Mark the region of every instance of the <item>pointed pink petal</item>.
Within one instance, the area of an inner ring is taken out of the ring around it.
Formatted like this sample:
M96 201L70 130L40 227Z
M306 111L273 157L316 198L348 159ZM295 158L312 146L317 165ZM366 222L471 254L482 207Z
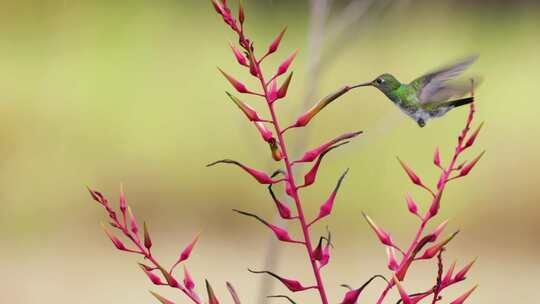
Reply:
M330 147L325 151L321 153L316 162L310 170L304 177L304 184L300 187L306 187L311 185L315 182L317 175L319 167L325 155L332 150L348 143L350 141L346 141Z
M238 166L241 168L257 180L259 183L264 184L270 184L274 183L274 182L271 177L267 175L267 174L244 165L236 161L228 159L223 159L225 160L220 160L207 165L207 167L209 167L214 166L214 165L223 163L228 164L233 164Z
M414 304L409 296L402 286L400 282L396 276L395 275L393 280L397 287L401 298L403 302L403 304Z
M361 289L354 289L349 291L345 294L345 295L343 299L340 303L341 304L356 304L358 300L358 298L362 291Z
M326 202L321 205L319 213L315 220L311 223L313 223L319 220L324 217L328 216L331 212L333 208L334 201L338 191L344 179L347 174L349 169L347 169L340 177L334 189L330 195Z
M243 66L248 66L248 63L246 58L234 45L230 44L230 46L238 63Z
M440 156L439 148L437 147L434 154L434 163L437 167L441 167L441 163Z
M277 279L278 280L286 287L292 292L296 292L314 288L314 286L306 287L302 285L299 281L291 279L284 278L275 274L275 273L268 271L256 271L249 269L248 270L253 273L260 274L264 273L269 275Z
M273 103L278 97L278 92L277 83L276 79L273 79L270 83L267 95L267 99L269 103Z
M131 228L132 233L138 237L137 235L139 230L138 225L136 221L136 219L130 207L128 207L128 212L129 224Z
M223 75L238 92L243 93L251 93L244 84L237 80L233 77L226 73L222 70L218 68L218 69Z
M302 127L307 125L315 115L316 115L328 105L335 100L349 91L352 87L346 86L337 91L326 96L319 101L307 111L300 116L297 120L293 127Z
M474 159L462 168L458 176L460 177L462 176L466 176L473 168L481 158L484 155L485 151L484 151L480 154Z
M416 203L408 193L406 196L406 198L407 206L409 211L413 214L418 215L418 208Z
M288 69L292 62L295 58L297 54L298 50L296 50L282 63L281 63L276 74L276 77L281 75L287 72Z
M463 148L464 149L465 149L473 145L479 133L483 126L484 122L482 122L477 128L471 136L470 136L465 145Z
M278 35L273 41L269 47L267 53L270 54L274 53L278 48L282 38L284 35L287 29L287 27L285 27Z
M362 212L362 213L364 217L379 239L384 245L390 246L394 246L393 242L392 242L390 234L385 231L377 226L374 222L369 216Z
M102 225L101 223L102 228L117 249L122 251L126 251L128 250L126 246L102 223Z
M184 278L183 282L185 287L190 291L192 291L193 290L195 286L194 282L189 273L185 265L184 268Z
M445 285L449 284L452 279L453 273L455 269L456 265L456 262L454 261L449 268L446 273L446 274L442 280L441 283L442 286L447 286Z
M270 185L268 188L271 196L281 217L284 219L291 219L291 209L284 203L279 200L274 193Z
M254 214L239 210L235 209L232 210L240 214L251 217L256 219L270 229L280 241L287 242L295 243L299 243L299 241L296 241L291 238L287 230L278 226L274 225L270 223L258 216Z
M177 263L180 263L188 259L193 249L199 238L199 235L197 235L183 250L181 253Z
M450 303L451 304L463 304L468 297L475 291L478 286L477 284L476 286L475 286L465 293Z
M309 151L305 153L301 159L295 161L295 163L297 163L310 162L314 160L320 155L331 148L333 145L347 139L353 138L363 133L362 131L357 131L359 132L352 132L343 134L316 148Z
M387 264L388 268L392 271L396 271L398 269L399 265L397 261L394 248L388 245L386 249L388 262Z
M277 98L282 98L286 96L288 91L289 86L292 79L293 73L291 72L287 78L285 80L280 87L277 92Z
M264 141L269 142L270 142L270 140L274 138L272 133L262 122L258 121L259 122L255 122L255 126L256 126Z
M450 236L446 239L428 248L424 251L423 255L418 258L419 259L430 259L437 255L455 236L460 232L456 231L455 233Z
M398 160L405 171L413 183L420 186L423 185L420 179L412 169L402 161L398 158Z
M234 304L241 304L241 302L237 293L235 289L231 283L230 282L226 282L226 284L227 288L233 299Z
M164 304L174 304L176 303L152 291L149 292L161 303Z
M476 259L475 259L469 263L461 270L455 275L454 280L457 281L461 281L465 279L467 274L476 261Z
M148 277L153 284L158 285L164 285L164 284L160 277L155 274L151 271L147 270L143 265L140 265L140 267L143 271Z
M228 92L225 92L228 96L244 114L250 121L260 121L261 119L255 110L247 104L242 101L238 98Z
M208 304L219 304L219 302L208 280L205 280L207 290L208 298Z

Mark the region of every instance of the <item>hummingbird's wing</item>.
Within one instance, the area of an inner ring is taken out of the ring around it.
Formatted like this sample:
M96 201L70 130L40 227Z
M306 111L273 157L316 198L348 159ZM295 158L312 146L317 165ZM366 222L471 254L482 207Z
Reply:
M416 79L409 84L418 90L418 97L421 103L431 102L432 101L442 101L447 100L452 97L465 95L472 88L459 84L449 84L448 82L458 76L474 62L479 57L475 55L463 59L451 65L442 68L422 76Z

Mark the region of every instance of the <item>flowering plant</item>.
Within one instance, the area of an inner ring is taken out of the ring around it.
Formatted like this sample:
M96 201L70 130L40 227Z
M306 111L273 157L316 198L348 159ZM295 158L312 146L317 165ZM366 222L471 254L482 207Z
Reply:
M263 141L268 145L272 158L283 167L271 174L253 168L235 160L225 159L212 162L208 167L223 164L236 165L261 184L267 185L270 196L281 218L298 224L302 232L300 239L294 239L287 229L274 224L251 212L235 210L238 214L253 218L268 228L279 241L304 248L313 274L313 283L307 283L280 275L268 270L248 270L253 273L272 276L292 292L316 291L322 304L330 303L322 273L323 268L329 264L332 245L330 233L319 237L316 242L310 229L331 214L339 190L347 174L348 169L339 177L333 190L320 206L318 213L314 216L307 215L300 194L301 190L314 185L323 159L328 153L361 135L362 131L349 132L336 137L319 146L307 151L298 159L292 159L285 138L286 133L293 129L307 126L311 120L327 106L355 87L346 86L323 98L285 128L280 124L275 108L279 101L286 97L293 73L288 71L298 52L292 52L271 75L266 75L262 68L263 61L278 50L286 30L281 31L262 55L257 57L254 44L247 36L244 29L245 15L241 1L237 16L233 14L226 0L212 0L213 7L238 38L238 46L230 46L238 64L246 68L259 84L258 90L249 88L236 78L220 69L221 73L237 92L246 97L262 98L267 106L269 118L259 114L242 99L226 91L227 95L259 132ZM435 188L430 187L406 164L398 159L405 172L413 184L427 191L431 197L429 208L422 214L415 200L408 194L405 199L409 212L420 220L419 227L408 246L403 247L394 242L390 234L376 224L367 214L363 214L367 222L386 249L390 276L375 275L358 289L343 285L349 289L345 292L340 303L345 304L358 303L363 290L373 279L380 278L387 282L376 303L383 303L389 291L396 287L402 302L406 304L414 304L424 300L435 304L442 299L441 294L445 289L464 280L474 261L457 271L455 261L445 272L443 253L446 247L458 232L442 237L448 222L444 220L435 230L426 233L426 226L438 215L444 190L450 182L468 175L480 159L484 152L471 161L460 163L459 158L464 151L472 147L481 129L482 123L471 133L471 128L474 118L475 106L472 102L465 127L460 133L456 147L448 165L443 165L439 151L435 150L433 164L442 171ZM138 265L154 285L171 287L180 291L193 303L204 303L185 264L198 240L198 236L185 246L173 266L165 268L151 252L153 245L147 225L143 223L142 236L139 230L139 225L121 190L119 204L120 214L113 210L108 201L100 192L89 189L92 197L104 207L111 221L110 225L124 235L131 245L125 245L107 226L103 225L104 230L118 250L143 256L146 262ZM438 268L435 284L424 291L409 293L403 285L413 263L420 260L436 260ZM272 187L277 184L284 184L285 194L295 203L290 205L279 198ZM299 164L313 164L300 181L295 178L294 171ZM216 304L220 302L210 284L206 281L207 303ZM474 287L456 299L451 304L462 304L476 288ZM227 282L227 286L234 303L239 304L240 300L233 286ZM179 279L173 272L180 264L184 264L183 279ZM152 291L156 299L165 304L176 303ZM286 295L272 295L287 300L295 304L293 299Z

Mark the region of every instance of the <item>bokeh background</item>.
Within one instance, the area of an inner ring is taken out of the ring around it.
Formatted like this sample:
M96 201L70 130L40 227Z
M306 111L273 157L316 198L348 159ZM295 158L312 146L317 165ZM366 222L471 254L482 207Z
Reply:
M249 76L236 66L226 42L235 40L207 1L167 0L142 1L0 1L0 303L153 303L147 289L152 288L135 264L137 259L117 253L98 227L106 214L89 198L85 185L99 189L115 202L121 182L137 215L149 222L157 249L155 254L172 263L179 249L200 231L204 232L189 266L200 287L204 278L211 279L218 294L225 296L224 280L233 281L246 303L258 303L260 278L247 272L246 267L263 268L268 247L274 245L267 231L258 224L229 212L232 207L253 211L272 219L273 211L265 189L233 167L205 168L205 163L222 158L233 158L269 170L277 168L269 159L267 146L222 92L229 87L216 70L217 65L245 80ZM478 255L478 262L465 284L449 293L462 291L476 283L481 285L469 303L535 303L540 272L539 254L540 164L538 85L540 81L540 7L533 1L374 1L351 4L346 1L315 1L311 4L328 4L325 15L313 10L308 1L246 1L248 33L262 49L287 24L289 29L277 57L283 58L296 47L300 49L289 99L278 106L283 121L290 121L301 112L306 98L310 102L344 84L369 80L386 70L407 81L444 63L475 52L481 57L469 72L485 79L478 91L478 120L486 123L473 153L488 151L476 170L465 179L448 187L439 219L450 219L449 229L462 230L445 255L448 262L457 259L462 265ZM325 275L331 298L336 303L344 291L340 284L359 285L374 273L387 274L385 253L359 214L365 210L401 242L408 241L417 222L407 213L403 197L408 191L425 207L428 197L412 186L398 165L396 155L405 160L426 180L435 181L437 173L431 163L433 149L439 145L446 161L466 117L467 109L458 109L420 129L373 88L351 92L320 114L307 130L296 130L287 138L308 148L341 132L363 129L366 135L327 158L318 184L304 194L307 211L314 214L344 168L352 168L328 222L335 240L334 255ZM277 262L271 268L283 274L309 280L311 276L302 250L288 247L275 254ZM425 263L417 268L407 287L411 289L432 285L435 265ZM379 281L366 292L365 304L384 286ZM302 302L316 302L311 294L297 297ZM180 296L177 303L188 303ZM279 285L275 292L285 292Z

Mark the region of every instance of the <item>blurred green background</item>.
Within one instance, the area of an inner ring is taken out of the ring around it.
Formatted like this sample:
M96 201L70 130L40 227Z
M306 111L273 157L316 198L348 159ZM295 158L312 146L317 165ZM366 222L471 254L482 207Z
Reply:
M270 220L274 213L265 189L233 167L205 168L205 164L220 158L233 158L269 171L277 166L269 160L268 149L255 130L222 93L230 88L216 70L218 65L243 80L249 75L237 67L226 42L235 40L207 1L167 0L143 1L27 1L0 1L0 269L0 303L153 303L146 289L152 288L137 268L135 258L117 253L98 227L106 216L90 198L84 187L90 185L116 201L120 183L124 183L128 198L137 215L149 221L159 257L172 262L179 249L201 230L205 231L190 263L197 284L209 277L219 294L225 295L224 280L232 280L247 303L255 303L259 279L245 271L246 267L262 268L270 234L257 223L230 213L231 207L254 211ZM466 157L487 149L486 155L471 175L447 188L439 220L450 219L450 228L463 231L446 254L447 260L458 259L462 264L479 255L479 259L467 282L453 293L480 282L480 287L469 303L534 303L538 278L540 163L538 84L540 80L540 11L537 3L524 1L387 1L389 5L351 25L342 39L324 41L324 63L314 96L319 97L344 84L369 80L386 70L407 81L444 63L474 52L481 55L470 74L483 76L484 81L478 92L478 122L486 122L475 148ZM308 213L314 214L344 168L351 168L328 224L334 234L336 249L325 275L333 302L338 302L344 290L338 284L359 285L374 273L387 274L385 253L359 215L365 210L400 242L408 241L417 223L406 211L403 195L409 191L425 207L428 197L410 184L395 158L399 155L427 181L436 181L437 172L431 164L433 150L438 145L447 161L468 111L460 108L420 129L374 89L368 88L349 93L319 115L308 130L291 131L289 141L305 141L309 148L342 132L365 129L366 134L326 159L317 185L303 194ZM310 11L308 1L247 1L247 32L262 50L285 24L289 29L279 52L264 66L268 70L295 48L300 48L289 98L278 106L282 122L292 121L301 111L306 88ZM273 269L286 275L311 280L302 250L287 247ZM434 265L425 264L417 270L407 288L432 286ZM327 23L338 22L347 1L334 1ZM365 299L372 298L383 286L380 282L370 287ZM296 298L314 302L316 297L305 295ZM262 111L262 104L248 101Z

